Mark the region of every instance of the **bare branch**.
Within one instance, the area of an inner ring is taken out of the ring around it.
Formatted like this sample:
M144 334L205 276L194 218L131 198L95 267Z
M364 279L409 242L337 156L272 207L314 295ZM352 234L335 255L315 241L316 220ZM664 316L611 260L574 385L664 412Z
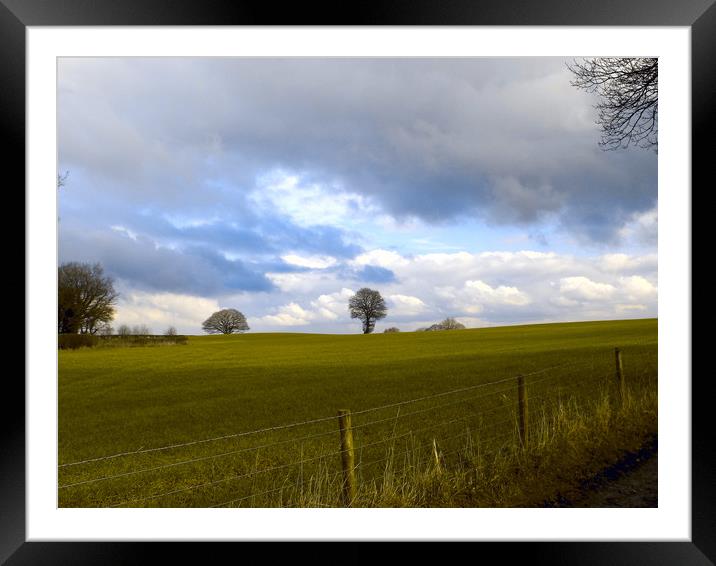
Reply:
M575 77L571 82L574 87L600 95L600 101L595 107L598 111L597 123L602 127L602 137L599 144L604 150L613 150L627 147L632 144L644 148L658 149L658 58L594 58L566 65Z

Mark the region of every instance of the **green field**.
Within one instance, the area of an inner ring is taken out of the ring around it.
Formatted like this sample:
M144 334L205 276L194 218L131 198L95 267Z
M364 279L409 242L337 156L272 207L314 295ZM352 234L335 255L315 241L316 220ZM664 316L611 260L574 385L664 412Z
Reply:
M434 441L444 467L459 465L467 444L497 451L504 442L513 442L516 429L516 375L526 374L531 427L548 418L569 396L587 401L613 389L615 346L622 350L625 378L630 388L655 392L657 373L657 319L554 324L433 332L362 335L260 334L190 337L187 345L125 348L92 348L59 352L59 506L211 506L234 500L255 506L312 504L321 490L329 506L340 491L340 463L337 410L352 410L359 481L376 489L398 463L402 469L429 459ZM307 424L249 434L253 431L316 420ZM125 453L130 454L81 463L74 463Z

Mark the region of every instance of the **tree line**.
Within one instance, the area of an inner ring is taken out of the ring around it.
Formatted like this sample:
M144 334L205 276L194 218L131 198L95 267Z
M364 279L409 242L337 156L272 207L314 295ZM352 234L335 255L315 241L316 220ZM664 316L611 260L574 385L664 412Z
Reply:
M58 266L58 333L67 334L110 335L116 333L110 323L114 319L119 293L115 290L113 279L105 274L101 264L70 262ZM351 318L360 320L363 334L369 334L374 331L376 323L387 316L388 308L379 291L364 287L357 291L348 301L348 308ZM244 314L232 307L214 312L202 324L203 331L210 334L225 334L242 333L250 329ZM143 335L151 335L152 331L146 324L131 326L122 323L116 330L118 336ZM447 318L441 322L420 330L448 330L466 328L453 318ZM167 336L176 336L177 332L175 327L171 326L163 332ZM399 332L398 327L389 327L384 332Z
M58 269L58 334L111 335L116 333L110 324L116 313L116 304L120 294L115 290L113 279L105 274L100 263L67 262L60 265ZM117 328L116 334L120 336L152 335L152 330L145 324L131 326L123 324ZM174 326L169 326L164 332L164 336L177 336L177 331Z

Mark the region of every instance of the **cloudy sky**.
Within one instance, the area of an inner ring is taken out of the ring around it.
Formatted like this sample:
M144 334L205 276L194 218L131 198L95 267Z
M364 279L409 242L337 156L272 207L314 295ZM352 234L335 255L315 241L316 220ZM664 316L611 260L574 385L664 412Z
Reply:
M201 334L201 322L219 308L235 308L245 313L252 331L360 332L360 323L348 316L347 299L362 286L379 290L389 306L388 317L376 326L378 332L391 325L408 331L452 315L470 327L536 322L652 317L657 315L657 155L645 149L601 151L594 96L573 88L563 58L367 59L79 58L60 60L58 78L59 170L70 174L59 195L59 261L101 262L121 295L114 324L145 324L158 334L172 324L182 333Z

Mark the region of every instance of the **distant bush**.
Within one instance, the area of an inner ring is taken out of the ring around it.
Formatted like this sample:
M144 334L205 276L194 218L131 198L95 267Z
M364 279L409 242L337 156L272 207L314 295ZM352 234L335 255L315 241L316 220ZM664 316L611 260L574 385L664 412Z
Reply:
M149 346L176 345L185 345L188 341L187 335L173 335L169 336L163 335L153 335L149 334L139 335L132 334L130 335L119 335L103 336L99 338L100 341L98 345L104 347L126 347Z
M395 333L400 332L400 329L396 327L389 327L384 330L384 333Z
M463 324L457 321L453 317L449 317L438 323L434 324L429 327L425 329L421 329L419 330L433 331L448 330L463 329L467 328Z
M84 347L92 347L98 345L99 339L96 335L86 334L65 333L61 334L58 334L58 349L76 349Z
M158 335L107 335L73 334L58 334L58 349L76 349L84 347L128 347L151 346L176 345L186 345L189 338L185 335L162 336Z

